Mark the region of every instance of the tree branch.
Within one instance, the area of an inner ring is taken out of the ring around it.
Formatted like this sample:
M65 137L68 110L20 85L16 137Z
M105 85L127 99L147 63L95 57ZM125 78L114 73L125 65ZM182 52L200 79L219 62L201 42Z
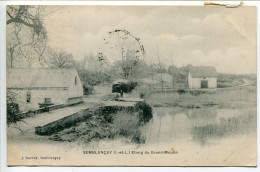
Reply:
M7 21L7 25L14 22L23 24L29 27L36 28L34 27L38 27L36 25L28 23L23 20L19 18L11 18L11 19Z
M12 17L11 14L7 11L8 16L12 19L13 19L13 15Z

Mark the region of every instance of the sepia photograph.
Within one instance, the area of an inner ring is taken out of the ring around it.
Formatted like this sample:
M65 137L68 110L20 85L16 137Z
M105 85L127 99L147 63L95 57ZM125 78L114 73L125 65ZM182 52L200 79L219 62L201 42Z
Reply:
M228 8L224 6L127 6L55 5L7 5L6 10L6 96L7 166L14 166L214 166L257 166L257 9L253 6L240 6L236 8Z

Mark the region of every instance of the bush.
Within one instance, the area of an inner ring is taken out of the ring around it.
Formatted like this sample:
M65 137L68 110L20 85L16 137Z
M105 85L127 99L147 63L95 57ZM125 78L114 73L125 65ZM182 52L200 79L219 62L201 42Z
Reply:
M184 94L187 92L183 89L178 89L177 91L179 95Z
M217 88L223 88L230 87L232 85L227 83L218 82L217 84Z
M135 91L138 95L140 98L147 98L151 93L151 88L147 86L142 85L144 86L138 86L135 90Z
M7 103L7 121L8 125L10 123L15 123L20 120L19 113L20 113L19 109L19 105L16 103Z
M83 86L84 95L88 95L93 93L94 88L90 85L88 83L84 83Z
M10 123L15 123L20 120L21 120L22 117L20 115L20 111L19 106L16 100L16 94L13 92L9 90L7 90L7 100L6 98L7 104L7 121L8 125Z
M125 111L118 111L113 118L113 122L111 126L111 134L112 132L114 136L121 135L132 140L140 143L141 142L141 138L140 121L139 114L137 113L132 113Z

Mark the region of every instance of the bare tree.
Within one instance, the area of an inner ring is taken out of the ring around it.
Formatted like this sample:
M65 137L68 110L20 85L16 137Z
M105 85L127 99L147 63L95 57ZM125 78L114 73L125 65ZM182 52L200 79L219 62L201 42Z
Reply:
M157 55L159 64L160 74L160 78L161 82L160 80L161 84L161 88L163 92L164 82L162 76L162 68L161 61L159 55L158 56Z
M145 50L140 39L140 38L137 37L133 35L129 31L120 29L116 29L116 30L109 32L108 37L104 39L105 43L109 49L107 54L112 56L112 58L118 59L114 62L115 66L120 66L120 77L125 79L129 79L131 80L135 79L135 74L140 62L145 56Z
M68 53L64 52L66 51L59 50L55 50L57 51L52 51L51 54L50 61L49 59L49 64L51 68L72 68L74 65L75 64L74 61L72 54Z
M139 61L138 51L130 50L128 49L125 54L124 56L122 52L122 56L123 56L120 65L121 63L121 67L123 74L123 78L133 80L135 78L136 72L137 67L138 68L140 59Z
M6 23L7 23L7 25L12 23L21 24L26 26L32 28L34 33L38 35L42 34L46 36L46 32L42 22L41 15L41 14L44 9L42 6L35 6L22 5L18 6L7 6L7 14L9 18Z
M10 68L15 67L13 62L16 60L18 61L22 60L23 57L30 66L33 59L37 58L41 62L44 52L46 48L47 34L46 30L43 24L43 16L45 8L42 6L36 6L20 5L18 6L8 6L6 11L7 15L7 19L6 23L8 27L7 30L7 48L8 56L10 63Z

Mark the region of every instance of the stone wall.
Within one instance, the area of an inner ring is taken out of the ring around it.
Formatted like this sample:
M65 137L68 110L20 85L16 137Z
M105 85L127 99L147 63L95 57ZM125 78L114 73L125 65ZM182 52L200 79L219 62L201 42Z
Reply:
M46 107L41 108L34 110L26 112L21 113L19 116L22 118L33 116L37 114L38 114L51 111L58 109L64 108L66 107L78 105L79 104L84 102L82 100L81 102L71 103L65 104L53 105Z
M65 117L59 119L46 124L44 124L40 126L35 127L35 133L39 135L50 135L54 133L62 130L62 129L70 127L81 121L82 121L88 118L91 114L89 110L90 109L84 109Z

